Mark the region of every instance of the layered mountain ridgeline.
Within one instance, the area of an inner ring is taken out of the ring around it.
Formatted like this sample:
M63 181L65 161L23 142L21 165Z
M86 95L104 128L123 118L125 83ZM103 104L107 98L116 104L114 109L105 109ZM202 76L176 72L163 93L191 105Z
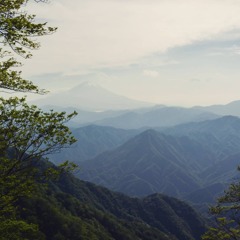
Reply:
M69 114L75 111L79 114L73 118L69 123L67 123L70 127L74 127L78 128L81 126L85 126L93 124L98 121L108 118L112 118L117 117L126 113L130 111L131 110L115 110L97 111L93 111L83 110L76 107L63 107L51 105L46 105L42 108L47 111L54 109L57 111L61 112L63 111Z
M121 96L115 94L101 87L91 83L91 81L86 81L86 79L82 79L83 83L70 89L57 94L48 95L34 102L41 106L52 105L52 109L59 109L62 111L69 111L70 106L80 114L71 122L72 126L78 127L84 124L97 124L107 126L117 127L130 129L130 128L153 127L172 126L178 124L194 121L199 121L216 118L219 116L229 115L240 116L240 101L235 101L225 105L215 105L203 107L182 108L178 107L169 107L161 105L153 107L154 104L137 101ZM144 108L143 111L138 108Z
M153 130L147 130L113 151L104 153L91 160L86 161L80 165L82 171L78 172L80 178L98 183L115 190L120 191L135 196L143 196L157 192L163 192L170 195L179 197L200 187L200 180L196 174L204 167L205 169L210 161L214 161L211 153L204 148L200 148L196 142L190 141L187 137L179 138L169 136L161 134Z
M213 120L204 121L196 123L196 122L179 125L165 130L159 129L159 131L162 131L167 134L175 136L187 136L192 139L196 140L202 144L205 142L208 147L210 142L213 148L218 144L220 144L222 148L226 149L227 153L235 153L238 148L239 150L240 134L240 120L238 117L230 116L224 116L224 117ZM207 140L211 137L211 141Z
M240 162L240 120L238 117L230 116L226 116L221 118L214 120L205 121L197 123L192 123L180 125L172 128L167 129L163 131L165 134L169 134L173 136L181 137L186 136L192 140L197 142L201 145L209 149L217 158L215 164L214 164L201 172L200 177L207 182L226 182L231 181L235 178L236 174L236 169Z
M160 192L185 199L190 195L189 200L199 202L199 198L196 197L200 191L207 193L201 197L202 203L214 200L216 197L237 174L237 166L239 162L240 153L240 136L239 131L240 127L240 119L233 117L222 117L224 118L197 123L193 123L179 126L172 129L165 130L165 134L152 130L148 130L138 135L116 149L99 155L93 159L85 161L80 165L81 169L77 176L82 179L94 182L115 190L120 191L132 196L145 196L156 192ZM219 184L218 191L213 194L208 191L215 184ZM192 129L187 132L187 128Z
M240 117L240 100L236 100L236 101L231 102L225 105L215 105L203 107L197 106L199 107L194 107L194 109L198 109L207 111L220 115L229 115L236 116Z
M108 126L127 129L148 128L172 126L179 124L195 121L201 121L211 119L215 119L220 116L203 110L194 109L190 109L178 107L164 107L160 106L160 107L151 108L147 111L130 111L119 116L96 121L95 124L99 125Z
M69 174L62 174L59 180L51 183L48 188L44 188L40 187L38 193L31 199L23 199L18 203L21 207L21 218L39 225L39 239L55 240L64 239L78 240L82 239L127 240L149 240L168 239L172 240L183 239L181 240L199 239L205 230L205 222L193 209L183 202L173 198L158 194L151 195L142 199L128 197L122 194L112 192L103 187L99 187L93 184L84 182L77 179Z
M69 149L62 150L60 154L55 154L50 156L51 160L57 163L67 159L70 159L77 163L92 158L105 151L114 149L136 135L144 131L144 129L126 130L94 125L89 125L84 127L72 129L73 134L78 141L74 146ZM234 117L224 117L217 120L200 122L198 123L189 123L163 130L162 128L157 130L163 132L168 135L179 136L187 136L191 138L196 138L195 141L201 141L201 144L207 143L208 147L210 142L214 149L218 144L221 150L226 149L228 156L232 151L236 153L236 148L234 149L229 148L229 143L230 141L238 147L236 136L238 137L238 130L234 128L234 119L235 121L236 125L239 119ZM220 146L219 144L219 140L224 140ZM208 140L212 137L212 141Z
M58 154L54 154L49 156L50 160L56 163L59 163L68 160L74 161L75 163L79 163L90 158L92 158L101 153L108 150L111 150L119 146L128 140L136 135L142 131L140 130L128 130L118 129L110 127L106 127L93 125L89 125L89 126L73 129L72 128L72 132L77 141L72 147L68 149L64 149Z
M47 105L43 108L47 110L51 109L55 109L61 111L65 111L68 113L73 112L74 110L78 112L78 116L77 116L69 122L69 126L73 127L77 127L84 126L92 124L102 126L109 126L117 128L130 129L146 128L165 127L173 126L179 124L195 121L197 122L211 119L215 119L221 116L203 109L188 108L178 107L169 107L162 105L157 105L153 107L149 107L134 109L115 110L99 111L89 111L80 109L76 107L69 107L67 108Z

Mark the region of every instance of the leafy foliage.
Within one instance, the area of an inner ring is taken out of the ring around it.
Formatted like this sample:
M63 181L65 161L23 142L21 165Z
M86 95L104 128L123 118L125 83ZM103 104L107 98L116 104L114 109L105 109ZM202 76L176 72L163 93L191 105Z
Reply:
M13 97L8 99L0 98L0 239L43 239L42 234L39 235L38 226L32 223L28 223L20 218L19 219L17 201L22 197L27 197L32 196L36 188L36 179L42 180L57 175L59 171L71 169L74 165L64 163L59 170L50 167L46 167L46 171L40 174L36 166L40 159L47 154L57 151L76 142L69 130L64 124L73 117L76 113L68 115L51 111L46 113L34 106L29 106L24 98ZM34 39L37 37L50 34L55 32L56 28L48 27L46 23L37 23L34 15L28 13L25 8L29 0L0 0L0 88L4 91L46 93L46 91L40 89L30 81L26 80L21 77L21 71L15 71L16 67L20 67L21 63L17 61L13 54L17 54L24 58L30 58L32 50L38 49L41 45ZM47 2L43 0L41 0L35 2Z
M1 127L0 132L0 147L2 154L8 148L14 149L14 158L16 158L20 161L32 158L38 158L50 153L57 151L66 145L74 143L75 140L70 131L64 124L76 114L75 112L65 117L65 112L59 113L51 111L49 112L45 112L33 105L31 107L26 103L25 98L11 98L7 99L0 98L0 123Z
M0 235L2 240L10 240L8 239L15 240L23 239L25 240L29 239L42 240L44 239L42 234L38 230L38 228L36 224L29 224L22 220L16 220L8 219L4 221L1 221L0 228L1 235L0 233Z
M69 129L63 124L73 117L75 113L65 116L65 113L57 113L52 111L47 113L39 109L35 106L29 106L26 102L24 98L20 99L15 97L7 99L0 98L0 150L1 154L0 159L0 213L4 223L9 224L8 228L14 227L11 224L15 225L20 228L19 231L25 226L20 220L19 225L15 219L17 209L15 206L16 201L23 196L31 196L36 188L35 179L42 179L55 174L57 172L52 168L47 168L45 172L40 175L36 167L38 161L47 154L57 151L74 143L75 141ZM62 169L71 167L64 163ZM25 230L32 229L30 225ZM4 229L0 232L4 233ZM33 229L37 227L35 225Z
M225 195L219 198L216 206L210 208L210 212L215 218L215 223L208 231L203 237L202 239L207 240L228 240L226 239L233 240L240 239L240 186L240 182L237 182L230 185L229 190L225 191Z
M9 98L7 100L0 98L0 149L1 155L0 176L1 186L4 186L3 182L9 183L13 183L13 186L7 186L8 194L6 194L6 191L2 191L4 196L10 196L9 192L12 188L16 195L16 191L24 195L28 190L29 192L31 188L25 186L28 182L29 178L34 174L33 168L38 160L45 155L54 152L58 151L62 148L74 144L75 140L68 128L63 124L73 117L75 113L65 116L65 113L57 113L52 111L48 113L46 113L34 106L30 106L26 103L24 98L21 99L17 98ZM24 186L25 190L24 192L22 188L19 188L19 185Z
M40 46L39 42L35 40L35 37L51 34L56 31L56 28L51 27L47 27L46 23L37 23L34 15L30 14L25 10L23 9L30 0L0 0L0 43L3 45L0 48L0 56L2 60L0 64L0 88L16 91L27 92L31 92L44 93L45 91L40 89L30 81L21 78L21 71L17 71L12 69L13 67L17 67L21 65L15 58L11 56L11 51L25 58L29 58L32 56L31 51L39 48ZM35 2L41 2L40 0Z
M40 44L32 38L34 37L46 35L54 32L57 28L47 27L45 23L35 23L35 15L27 14L29 13L20 9L25 6L30 0L5 0L0 2L0 32L3 44L10 46L13 51L22 56L28 59L31 55L26 49L34 50L39 48Z
M12 69L20 66L22 65L13 58L9 58L9 59L0 62L0 88L5 89L5 91L9 91L28 92L40 93L41 94L46 93L46 91L42 89L40 89L30 81L26 80L21 77L21 71L17 71ZM6 53L6 51L4 55L8 54Z

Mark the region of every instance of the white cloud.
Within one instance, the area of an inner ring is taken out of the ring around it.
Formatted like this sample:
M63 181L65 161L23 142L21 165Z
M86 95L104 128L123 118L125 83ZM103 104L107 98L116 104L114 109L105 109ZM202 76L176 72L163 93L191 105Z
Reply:
M216 57L223 56L227 56L240 55L240 45L236 44L233 45L228 47L220 47L211 49L211 51L207 53L207 56L215 57L218 56Z
M64 0L51 0L51 4L34 4L33 8L37 15L41 17L46 17L50 24L59 26L58 33L52 36L41 39L42 45L42 49L36 53L34 59L28 62L25 67L26 74L35 74L45 72L58 72L60 71L71 72L76 69L83 70L104 66L120 66L138 62L139 59L147 56L156 52L163 52L173 47L190 44L202 40L210 40L234 29L240 28L240 1L232 0L164 0L160 1L154 0L131 0L127 1L111 0L74 0L68 1Z

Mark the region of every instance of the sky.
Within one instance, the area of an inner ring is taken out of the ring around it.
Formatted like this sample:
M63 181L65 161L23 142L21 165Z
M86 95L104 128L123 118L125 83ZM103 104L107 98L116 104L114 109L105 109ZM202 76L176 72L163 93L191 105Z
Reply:
M23 76L31 80L54 93L71 88L85 81L90 81L94 84L99 85L115 93L135 99L160 104L186 106L224 104L240 99L240 0L70 0L51 0L47 4L31 2L27 7L28 11L37 15L39 20L48 22L49 26L57 26L58 30L55 34L39 38L41 49L35 52L31 60L24 61Z

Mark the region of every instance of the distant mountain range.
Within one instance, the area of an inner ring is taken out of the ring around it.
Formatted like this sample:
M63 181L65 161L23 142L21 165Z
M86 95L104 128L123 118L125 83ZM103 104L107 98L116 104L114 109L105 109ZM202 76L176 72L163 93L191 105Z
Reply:
M240 118L240 100L238 100L229 103L225 105L215 105L204 107L194 107L194 109L198 109L208 111L214 113L218 115L228 115L239 116Z
M220 116L203 110L191 109L176 107L161 107L159 108L151 108L147 111L143 112L134 111L130 111L119 116L108 118L94 122L95 124L99 125L110 126L120 128L128 129L147 128L161 127L172 126L177 125L183 123L196 121L196 122L210 119L214 119Z
M67 108L48 105L43 107L46 112L50 109L54 109L56 111L64 111L70 113L74 111L78 111L78 115L70 121L69 125L70 127L79 128L79 127L91 125L108 126L116 128L129 129L147 128L166 127L172 126L184 123L196 121L197 122L205 120L214 119L221 117L213 113L207 112L202 110L192 109L177 107L167 107L163 105L157 105L153 107L149 107L130 110L112 110L100 112L86 111L71 107Z
M226 105L222 105L205 107L196 107L190 108L176 107L158 106L146 108L143 110L130 110L122 113L116 116L108 117L94 121L94 124L106 126L110 126L120 128L128 129L145 128L168 127L191 122L200 122L206 120L210 120L220 118L220 117L229 115L236 116L240 116L240 101L236 101Z
M50 159L56 163L58 163L68 159L78 163L96 156L105 151L113 150L138 134L146 130L144 129L124 129L93 125L88 125L88 126L72 129L73 134L77 141L72 147L63 150L58 154L51 155ZM194 122L192 123L184 124L169 128L154 128L158 131L163 132L168 135L179 136L186 136L198 142L201 141L201 145L207 145L208 148L212 147L215 152L218 148L222 155L227 156L232 152L235 153L239 145L239 140L237 134L240 133L239 118L227 116L212 121ZM236 143L237 147L233 147ZM223 142L220 144L220 140ZM233 145L230 145L231 141Z
M80 110L72 107L66 108L62 107L50 106L45 106L44 108L45 110L52 109L59 111L64 111L68 113L73 112L75 109L79 114L70 122L70 126L77 128L81 126L95 125L104 126L108 126L116 128L129 129L140 129L173 127L174 126L186 123L195 122L202 122L205 120L213 120L219 118L223 116L231 116L223 113L227 111L217 112L222 115L219 115L213 112L206 111L204 107L198 108L167 107L163 105L158 105L160 106L149 107L130 110L123 110L109 111L97 112ZM233 116L237 116L238 107L235 112L234 110L231 115ZM210 107L206 107L208 111ZM221 107L224 109L224 106ZM240 103L239 106L240 109Z
M203 203L207 199L212 201L238 174L237 169L240 157L240 118L228 116L222 118L195 123L184 124L170 128L143 131L142 133L130 131L128 136L125 131L122 145L117 145L121 142L111 147L108 143L108 152L100 151L102 145L99 144L99 154L94 158L79 162L80 170L77 174L79 178L100 184L114 190L123 192L132 196L145 196L156 192L160 192L180 198ZM107 128L109 136L123 130L113 130L113 128ZM105 128L94 126L94 132L99 132L97 128L101 128L102 136ZM218 186L217 191L208 191L214 186ZM205 193L201 200L198 196L201 191ZM86 127L82 129L86 131Z
M193 171L195 162L187 164L188 161L192 161L192 154L188 157L186 157L187 153L194 152L191 147L194 145L189 141L184 150L186 152L185 156L178 151L184 147L183 139L178 139L166 136L152 130L148 130L143 133L130 140L115 150L104 153L91 160L86 161L80 165L82 170L79 174L79 178L94 182L107 187L127 194L133 196L145 196L153 193L160 192L174 196L179 196L192 191L200 187L197 181L191 171Z
M170 128L162 129L158 129L166 134L177 136L186 136L193 140L195 140L199 143L207 147L216 153L219 159L219 160L232 154L240 152L239 144L240 146L240 118L232 116L226 116L214 120L210 120L196 123L189 123L180 125Z
M161 105L156 105L127 98L113 93L99 86L91 84L90 82L85 82L71 89L50 95L35 101L32 103L39 105L45 110L52 109L59 111L71 112L75 110L78 112L78 116L73 119L68 126L75 127L85 126L91 124L105 126L109 126L117 128L130 129L144 128L167 127L190 122L196 122L214 119L227 115L240 116L240 101L235 101L225 105L216 105L203 107L197 106L191 108L177 107Z
M64 149L60 153L49 155L50 159L55 163L59 163L68 160L74 161L75 163L79 163L90 158L92 158L105 151L111 150L119 146L124 143L128 140L136 135L142 131L140 130L130 130L118 129L110 127L106 127L93 125L88 126L74 129L72 129L73 136L78 140L72 147Z

